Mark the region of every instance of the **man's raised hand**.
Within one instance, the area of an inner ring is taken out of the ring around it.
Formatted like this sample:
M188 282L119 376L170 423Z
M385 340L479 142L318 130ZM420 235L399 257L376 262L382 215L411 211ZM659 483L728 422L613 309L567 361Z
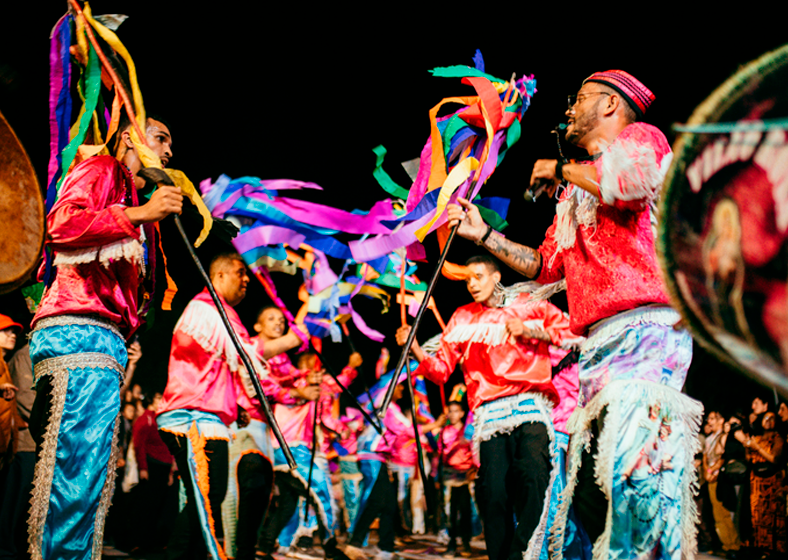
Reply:
M479 241L486 232L487 226L481 216L477 207L462 197L458 197L456 201L460 204L451 204L447 206L447 215L449 228L459 224L457 232L460 236L473 241Z

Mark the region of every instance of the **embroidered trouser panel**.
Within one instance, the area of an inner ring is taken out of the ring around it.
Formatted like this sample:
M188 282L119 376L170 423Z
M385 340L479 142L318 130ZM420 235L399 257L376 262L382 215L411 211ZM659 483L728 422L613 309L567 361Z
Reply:
M38 424L38 458L35 469L33 497L31 503L29 533L30 552L33 559L99 559L102 553L104 524L113 493L118 450L117 435L120 405L120 383L127 358L124 340L110 323L85 317L64 316L40 320L31 337L30 348L38 392L31 418L33 424Z
M270 430L264 422L254 420L244 429L235 429L235 437L229 449L230 457L230 468L227 494L222 504L222 515L225 553L228 557L242 560L254 558L257 535L268 508L273 487L273 448L270 442Z
M354 523L350 525L349 533L354 534L358 526L361 513L365 510L371 494L381 470L385 472L388 477L388 470L384 462L373 460L358 460L358 468L362 476L358 508L358 515ZM368 527L363 529L365 536L368 531Z
M694 554L695 548L697 513L694 498L697 484L693 461L699 446L697 435L703 405L669 387L646 381L611 381L585 408L576 410L567 427L572 436L568 454L568 480L556 523L559 528L565 525L569 503L581 478L589 479L593 468L595 481L606 500L605 523L593 546L593 559L653 558L677 560ZM600 425L594 464L584 464L589 458L584 449L590 448L595 424ZM561 547L563 535L558 531L550 549ZM587 485L580 496L589 492ZM596 537L597 530L589 533Z
M214 560L227 559L218 542L217 535L221 534L221 504L226 494L229 466L228 443L225 439L205 439L199 434L195 424L188 435L177 434L160 429L160 435L175 459L187 498L186 503L176 519L174 529L168 543L167 552L167 560L205 558L209 553Z

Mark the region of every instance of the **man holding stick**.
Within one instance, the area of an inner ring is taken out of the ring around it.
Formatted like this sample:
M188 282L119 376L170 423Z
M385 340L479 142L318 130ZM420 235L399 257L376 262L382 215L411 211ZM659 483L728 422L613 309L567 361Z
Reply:
M126 342L140 325L138 291L145 266L140 226L182 211L182 195L179 188L162 186L142 206L136 206L136 191L146 184L138 174L143 166L130 137L131 122L127 121L121 126L118 156L94 156L78 164L66 177L58 198L47 217L47 245L53 252L57 271L32 322L30 353L34 368L37 396L31 415L31 433L37 437L38 454L30 519L30 546L32 558L97 558L101 555L104 521L111 499L115 473L117 421L120 409L120 388L127 359ZM172 156L170 131L162 121L150 118L145 129L147 144L165 166Z
M464 198L448 209L450 224L459 224L458 234L477 242L520 273L545 284L565 278L573 333L588 336L580 349L580 402L567 427L572 437L568 457L568 483L557 521L554 549L560 554L563 528L571 498L597 554L626 557L637 555L676 558L695 549L693 486L695 475L692 463L702 406L680 393L692 356L691 336L677 326L680 316L670 308L656 258L653 225L658 218L655 203L672 156L664 135L654 127L639 121L654 98L652 92L627 72L616 70L593 73L570 101L566 139L590 153L583 164L552 160L537 160L530 181L535 188L547 182L551 195L562 180L570 183L559 198L556 217L538 250L504 239L483 222L477 209ZM660 406L661 415L653 420L648 414L655 404ZM632 463L643 467L627 473ZM635 461L643 453L648 460Z
M207 289L200 293L189 303L175 328L169 362L169 378L158 412L157 422L161 435L174 457L183 481L187 496L187 504L178 516L167 550L168 558L204 558L207 551L215 560L225 557L216 537L221 504L227 489L229 461L228 457L229 425L237 419L238 392L243 391L258 405L249 375L257 374L267 397L279 402L294 403L298 399L316 399L318 391L310 387L285 389L267 377L259 376L264 370L261 360L284 352L301 342L295 333L264 344L259 340L252 342L233 308L244 299L249 278L242 257L235 252L215 256L209 270L212 285L221 299L231 323L258 372L247 372L244 367Z

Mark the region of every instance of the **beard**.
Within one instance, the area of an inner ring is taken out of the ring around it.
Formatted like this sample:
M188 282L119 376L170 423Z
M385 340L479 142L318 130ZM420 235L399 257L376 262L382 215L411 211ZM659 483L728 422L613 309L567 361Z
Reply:
M571 126L571 129L566 132L566 140L576 146L580 146L583 139L590 132L598 126L597 108L598 100L589 110L585 111L581 115L577 116Z

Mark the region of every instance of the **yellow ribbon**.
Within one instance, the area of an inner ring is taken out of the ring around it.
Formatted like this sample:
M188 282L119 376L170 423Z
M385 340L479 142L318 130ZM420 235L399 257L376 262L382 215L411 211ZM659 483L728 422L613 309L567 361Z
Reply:
M479 167L480 162L471 156L462 161L452 169L442 186L438 196L436 208L432 219L426 224L417 230L415 234L420 242L424 240L430 229L443 213L449 201L451 196L457 189L462 184L469 178L470 174Z

